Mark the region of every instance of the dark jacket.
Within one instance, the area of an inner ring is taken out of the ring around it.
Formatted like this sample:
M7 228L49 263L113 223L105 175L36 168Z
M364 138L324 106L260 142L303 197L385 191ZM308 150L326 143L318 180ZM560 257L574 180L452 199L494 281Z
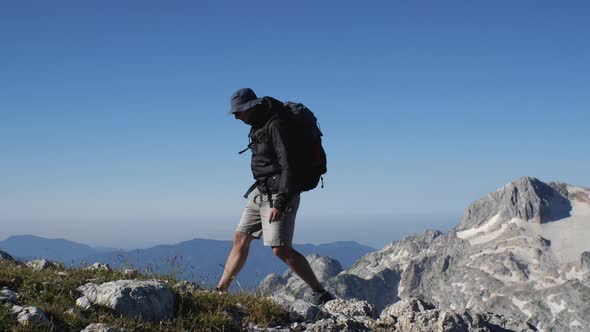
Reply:
M261 118L258 123L252 126L249 136L251 141L249 146L252 151L251 169L254 177L258 182L258 188L261 193L265 193L278 194L273 206L282 211L285 211L287 203L293 195L297 193L293 181L293 172L289 165L289 155L287 147L288 134L285 122L277 115L276 111L282 111L275 108L283 107L282 103L268 102L269 110L263 113ZM272 107L273 111L269 111Z

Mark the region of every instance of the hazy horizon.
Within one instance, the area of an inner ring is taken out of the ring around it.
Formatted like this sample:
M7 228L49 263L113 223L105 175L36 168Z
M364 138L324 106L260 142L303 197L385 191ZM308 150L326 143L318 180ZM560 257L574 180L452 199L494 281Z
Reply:
M0 241L4 240L11 236L22 235L30 235L54 239L64 239L96 247L110 247L120 249L132 249L145 248L157 245L169 245L198 238L231 241L235 227L231 224L232 217L209 217L205 220L216 222L218 227L210 224L206 231L199 230L199 226L193 219L181 220L175 220L174 224L183 228L174 230L167 229L165 234L157 227L165 227L167 223L154 220L150 221L128 221L122 224L130 228L118 228L115 224L111 225L102 223L83 223L86 232L75 228L67 230L55 227L45 221L34 222L30 221L20 228L15 226L3 227L0 231ZM445 232L451 229L460 219L450 217L442 218L420 215L413 216L388 216L358 217L350 216L317 218L302 216L297 220L296 232L293 243L300 244L322 244L343 241L352 241L378 249L393 241L398 240L410 234L433 228ZM31 227L38 227L34 232L26 231ZM366 229L365 224L371 225L371 229Z

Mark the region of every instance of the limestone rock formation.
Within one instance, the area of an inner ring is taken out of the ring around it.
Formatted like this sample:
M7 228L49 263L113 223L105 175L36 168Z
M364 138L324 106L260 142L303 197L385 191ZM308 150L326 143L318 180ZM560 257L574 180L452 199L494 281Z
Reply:
M39 308L34 306L21 307L23 306L14 305L11 309L12 314L16 315L18 322L22 325L29 326L33 326L44 325L49 324L49 322L43 311Z
M437 307L420 311L444 325L431 310L438 310L461 326L461 321L494 320L496 316L485 316L488 311L505 318L505 325L512 319L525 323L543 330L582 331L590 325L590 253L590 189L554 182L545 183L535 178L524 177L502 187L471 204L456 227L448 233L430 230L393 242L382 249L364 256L348 269L329 278L326 282L327 288L342 298L365 300L381 310L404 299L418 298ZM260 285L266 292L274 297L292 294L300 298L305 288L291 276L270 276Z
M28 266L35 270L56 269L57 269L64 266L63 265L59 263L53 262L46 259L35 259L24 263Z
M385 308L382 312L374 327L380 327L394 329L398 331L476 331L480 332L487 331L516 331L523 332L528 331L532 332L537 330L534 326L514 319L508 319L499 315L488 313L477 313L469 310L457 311L449 311L437 309L431 304L427 303L415 298L407 298Z
M323 308L326 311L331 315L361 316L376 318L376 313L375 306L365 301L354 299L345 300L341 299L336 299L326 303Z
M296 275L291 270L286 270L282 276L280 276L273 274L268 275L261 283L259 287L262 294L276 294L281 293L288 294L291 296L302 297L304 296L309 299L310 294L308 290L308 286ZM316 254L311 254L306 257L317 277L320 282L325 282L342 271L342 267L338 261L329 257L324 256L320 256Z
M286 308L289 312L290 318L292 321L301 322L308 322L317 320L326 316L326 314L320 307L309 302L301 299L297 299L292 296L282 295L281 296L271 297L272 300Z
M105 306L112 309L117 313L127 317L138 318L153 321L165 320L172 317L174 313L174 295L172 291L164 286L162 282L154 280L147 281L127 280L119 280L100 284L88 283L78 288L82 295L76 302L79 307L86 309L88 304Z

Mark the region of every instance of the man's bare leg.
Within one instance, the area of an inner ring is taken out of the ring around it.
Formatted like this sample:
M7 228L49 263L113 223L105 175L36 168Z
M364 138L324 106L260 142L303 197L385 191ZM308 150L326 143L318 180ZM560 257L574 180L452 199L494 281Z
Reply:
M290 246L272 246L273 253L289 266L289 268L299 276L314 292L318 292L324 290L323 286L321 284L318 280L310 265L306 258Z
M240 232L234 232L234 240L232 248L227 260L222 276L218 283L217 288L223 291L227 291L229 288L232 282L243 267L246 261L249 251L250 243L255 238L248 234Z

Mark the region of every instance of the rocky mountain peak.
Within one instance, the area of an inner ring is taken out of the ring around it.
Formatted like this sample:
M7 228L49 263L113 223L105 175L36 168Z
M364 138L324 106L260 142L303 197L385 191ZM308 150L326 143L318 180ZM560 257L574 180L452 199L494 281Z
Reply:
M515 219L538 224L548 223L568 217L572 206L570 200L573 196L568 185L555 182L547 184L534 177L522 177L504 186L471 204L466 210L462 219L456 228L457 231L477 227L495 218L500 222L504 222Z
M326 256L321 256L315 253L314 253L307 256L306 258L316 275L316 276L321 283L336 275L342 271L343 269L339 261L330 257ZM284 273L283 278L290 278L296 275L290 270L288 270Z
M522 177L475 201L466 210L463 218L454 230L444 234L433 229L390 243L382 249L365 255L349 268L326 281L327 287L340 297L365 300L381 310L394 303L403 304L405 299L416 298L433 304L437 309L419 309L436 315L439 309L451 310L457 319L471 322L485 313L491 312L525 323L524 330L533 325L540 331L585 331L584 327L590 326L588 317L590 290L590 212L590 189L559 182L545 182L532 177ZM291 294L302 289L290 280L269 280L267 290L273 295ZM393 309L396 324L403 320Z

